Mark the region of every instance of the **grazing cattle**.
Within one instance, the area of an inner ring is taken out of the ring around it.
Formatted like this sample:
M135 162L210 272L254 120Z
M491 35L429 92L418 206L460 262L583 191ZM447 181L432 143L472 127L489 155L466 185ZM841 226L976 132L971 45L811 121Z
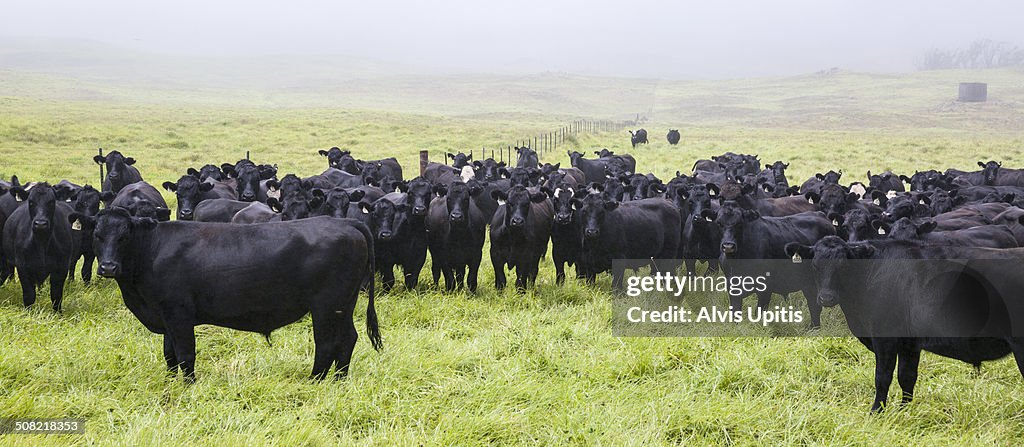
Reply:
M680 221L679 211L672 203L660 198L640 200L620 203L595 194L581 195L583 197L573 198L574 207L579 211L579 223L582 236L580 263L584 268L587 281L593 283L598 272L611 270L613 287L621 288L626 268L634 269L649 265L656 270L670 268L665 265L659 265L653 260L670 260L675 258L678 250ZM612 260L622 260L616 265L612 264Z
M226 184L219 182L203 182L197 176L184 175L176 183L167 181L162 184L164 189L175 193L177 200L177 220L192 220L195 207L204 200L217 199L231 199L235 197L235 192Z
M834 234L834 226L821 212L810 212L781 217L764 217L755 211L743 208L735 201L725 201L719 209L714 221L722 230L720 262L726 277L756 277L765 273L764 266L743 260L788 259L785 248L787 243L794 242L812 244L823 237ZM795 264L785 264L772 271L765 281L766 285L763 291L743 291L738 294L730 294L730 307L735 311L740 310L743 298L756 292L758 307L767 311L772 293L786 294L802 290L806 299L811 318L811 327L819 327L821 308L814 299L816 292L813 276L808 267ZM709 216L712 211L706 210L704 215Z
M254 202L246 202L229 199L213 199L203 201L196 206L193 212L193 220L197 222L214 222L229 223L235 214L252 204Z
M579 152L567 152L570 158L572 166L579 169L583 173L586 183L603 182L608 175L631 174L635 171L636 161L630 156L619 156L615 155L597 159L587 159L583 158L583 154Z
M105 165L107 173L101 187L103 192L111 192L117 194L124 186L143 180L137 168L133 167L136 161L133 157L126 157L118 151L114 150L106 155L97 155L92 158L98 164Z
M672 129L668 131L666 138L670 145L677 145L679 142L681 137L679 131L675 129Z
M506 286L505 266L516 271L516 288L523 289L535 283L539 270L539 262L546 252L552 226L553 206L545 192L532 192L523 186L515 186L507 191L493 191L492 195L500 205L490 223L490 255L495 274L495 286L499 291Z
M1005 337L931 337L928 328L946 329L963 325L966 319L976 314L977 308L968 308L961 312L952 312L944 306L951 302L972 303L972 307L985 306L984 293L970 286L981 281L991 284L994 290L1024 290L1024 276L1019 274L1019 267L1024 261L1024 251L1017 249L990 249L927 244L917 241L874 241L863 243L848 243L836 237L826 237L812 245L796 243L787 246L787 252L811 260L818 292L816 301L827 307L838 305L842 308L849 329L875 356L875 396L871 408L872 413L886 409L894 368L898 368L903 404L913 401L921 350L928 351L979 366L984 361L996 360L1013 352L1019 371L1024 375L1024 341L1007 333ZM923 269L935 270L935 265L908 261L912 259L984 260L984 270L959 268L947 277L935 276L944 294L931 289L933 283L906 279L920 277ZM948 282L961 280L966 288L952 290ZM999 315L993 315L995 321L1007 316L1005 307ZM1000 313L999 309L990 307L992 312ZM857 261L870 258L871 262Z
M79 257L83 258L83 263L81 271L81 277L84 283L88 283L91 281L95 256L92 243L93 237L90 227L82 226L80 222L76 229L76 225L71 225L73 230L81 229L80 238L79 250L77 254L73 254L76 263ZM100 209L100 192L96 190L90 185L85 185L74 194L72 198L72 207L74 212L80 215L89 217L93 217L97 215Z
M419 215L414 214L411 204L416 202L409 193L388 193L372 204L360 203L360 207L370 215L370 228L376 239L376 258L377 270L381 275L385 291L391 290L395 282L394 269L398 265L402 271L406 290L415 290L418 284L419 276L426 259L427 247L427 234L425 224L425 211Z
M189 383L195 380L195 325L208 324L268 335L274 330L297 321L307 314L312 314L315 351L311 377L324 379L333 364L338 378L347 375L357 336L353 316L361 284L373 271L373 239L366 227L357 221L324 217L260 225L238 226L213 223L173 222L157 224L156 220L132 217L122 209L102 211L97 218L80 217L93 225L100 275L117 280L124 303L146 328L155 333L164 335L163 352L168 371L176 373L180 369ZM371 280L368 292L366 325L372 346L379 351L382 345L374 303L374 293Z
M144 181L138 182L126 185L116 194L108 191L103 191L100 195L101 200L106 204L105 208L120 207L131 210L135 210L138 202L147 202L154 207L160 221L166 221L170 219L170 211L162 196L156 188Z
M487 223L483 214L472 199L484 190L479 184L471 186L459 181L446 185L435 185L435 192L439 196L431 201L426 222L429 249L432 261L432 273L435 284L439 284L439 278L443 273L447 290L451 291L464 285L472 292L476 291L478 274Z
M535 169L539 168L539 161L537 152L528 147L516 147L517 157L517 168L522 168Z
M24 305L28 307L36 302L36 289L49 278L51 303L54 312L60 312L65 282L73 268L79 253L78 240L73 233L69 216L74 215L71 207L64 202L57 200L55 190L46 182L37 184L27 191L20 186L13 186L8 193L25 203L10 213L3 230L3 252L7 262L15 267L21 284Z
M1016 239L1010 229L1001 225L990 225L978 226L960 230L934 232L938 225L936 221L929 219L917 223L907 218L902 218L892 224L887 234L889 239L900 240L921 240L931 244L940 245L951 245L971 247L1004 248L1013 248L1018 246Z
M348 169L349 174L359 174L350 151L344 150L344 151L337 147L333 147L328 150L319 150L318 153L322 156L328 157L328 167L343 170Z
M556 272L556 284L563 284L565 279L565 273L564 269L566 264L570 266L576 265L577 278L581 278L583 272L578 263L581 250L581 242L578 221L578 213L574 210L572 200L578 189L564 182L553 190L545 190L552 200L553 210L553 223L551 229L552 258Z
M900 176L896 176L890 171L886 171L881 174L876 175L872 175L870 171L867 171L867 177L869 181L868 187L868 191L879 191L883 193L889 193L890 191L901 192L905 192L905 188L901 179Z
M633 149L639 144L648 144L647 131L642 128L635 132L632 130L629 131L631 135L631 142Z
M917 171L910 177L903 175L899 176L900 180L910 185L910 191L918 192L922 192L934 189L945 189L947 190L951 188L951 179L946 175L935 170L928 170L926 171Z

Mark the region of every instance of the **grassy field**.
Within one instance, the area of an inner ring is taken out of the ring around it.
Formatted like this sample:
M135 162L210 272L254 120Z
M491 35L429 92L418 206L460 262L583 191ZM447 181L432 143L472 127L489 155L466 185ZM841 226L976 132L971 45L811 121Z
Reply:
M61 316L50 311L45 297L31 309L22 308L19 285L11 282L0 288L0 417L85 417L85 436L2 436L0 444L329 445L374 444L435 445L522 444L635 445L679 444L766 445L1020 445L1024 439L1024 383L1011 359L986 364L979 375L968 365L924 354L915 403L874 417L866 414L873 394L873 355L851 338L616 338L611 334L610 278L602 276L594 288L572 283L558 288L549 259L543 261L538 287L526 293L494 291L491 265L484 255L480 290L476 295L397 290L377 300L386 349L375 354L362 332L347 381L309 382L313 346L309 318L275 332L270 347L261 336L205 326L198 329L197 384L165 377L159 336L147 332L124 306L112 280L69 284ZM18 70L0 79L0 173L25 179L98 183L98 167L89 160L98 146L134 155L144 178L153 183L176 179L187 167L238 160L249 149L255 161L278 163L281 173L317 174L327 163L314 151L338 144L365 158L394 155L412 173L418 151L469 149L500 144L556 128L570 116L617 119L647 110L653 143L633 151L640 169L664 176L689 169L695 159L730 150L759 154L763 161L787 160L793 184L821 170L844 169L846 183L873 171L975 166L977 159L999 159L1006 165L1024 166L1024 73L1009 71L985 73L950 72L892 76L858 74L712 82L477 77L479 91L505 92L495 98L468 95L472 85L433 79L409 86L421 96L388 90L379 104L355 101L332 106L305 93L237 93L247 100L210 100L197 91L150 91ZM991 78L993 102L968 107L950 102L957 79ZM628 150L628 135L624 130L571 138L566 148ZM825 331L842 331L839 309L827 309ZM671 148L662 137L669 127L682 129L683 143ZM562 149L542 161L568 163ZM430 100L447 96L452 97L434 109ZM514 92L537 92L518 101Z

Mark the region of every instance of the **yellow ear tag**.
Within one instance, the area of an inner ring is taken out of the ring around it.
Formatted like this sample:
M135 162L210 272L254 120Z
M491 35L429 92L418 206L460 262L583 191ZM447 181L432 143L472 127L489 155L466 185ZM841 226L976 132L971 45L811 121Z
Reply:
M881 235L885 235L886 233L885 229L883 227L879 227L878 230L878 234Z
M792 259L792 263L793 263L797 264L802 263L802 257L800 257L799 253L795 253L791 259Z
M75 220L75 221L72 225L72 230L80 231L82 228L82 226L80 220Z
M880 207L880 200L876 198L876 199L873 200L873 204L875 205L879 205Z
M839 226L838 221L835 219L832 220L832 225L835 226Z

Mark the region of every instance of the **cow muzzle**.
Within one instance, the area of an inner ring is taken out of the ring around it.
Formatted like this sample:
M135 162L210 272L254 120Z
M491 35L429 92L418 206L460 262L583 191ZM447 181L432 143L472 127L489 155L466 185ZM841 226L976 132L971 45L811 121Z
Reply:
M383 231L378 233L378 238L385 241L389 240L393 238L393 233L389 231Z
M97 274L103 277L112 278L118 275L120 271L120 267L119 263L111 262L101 262L97 268Z
M826 307L832 307L839 303L836 296L834 293L821 291L818 295L818 301L821 306Z
M520 227L524 225L525 221L523 218L519 217L513 217L510 221L510 226L516 227Z
M458 213L451 213L449 217L451 222L457 222L455 223L462 222L464 219L464 214L460 212L456 212Z
M50 222L47 220L45 220L38 219L33 221L33 229L36 230L42 230L40 231L48 230L50 227Z
M736 250L736 244L732 242L722 242L721 245L721 249L723 253L730 254L734 253Z
M178 219L181 220L192 220L193 216L193 210L191 209L181 209L179 210Z
M586 238L595 238L599 236L600 234L599 230L594 228L589 228L584 231Z
M412 210L412 214L416 216L422 216L426 214L426 207L424 206L414 206Z

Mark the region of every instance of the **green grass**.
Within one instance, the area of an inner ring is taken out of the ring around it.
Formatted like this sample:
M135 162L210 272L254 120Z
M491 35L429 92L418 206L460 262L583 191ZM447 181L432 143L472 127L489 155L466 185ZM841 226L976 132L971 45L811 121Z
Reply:
M88 421L84 436L3 436L0 444L329 445L372 444L437 445L520 444L919 445L1020 445L1024 439L1024 382L1011 359L987 363L977 375L969 365L924 354L915 403L874 417L866 414L873 395L873 356L853 338L617 338L612 335L609 277L601 276L596 286L555 286L550 259L544 259L537 289L526 293L495 292L490 264L484 255L479 294L398 290L377 300L386 350L374 353L362 331L347 381L310 382L313 345L309 318L275 332L269 347L261 336L212 327L198 328L197 384L165 377L159 336L147 332L124 306L112 281L69 284L62 315L50 312L45 291L33 309L22 308L19 285L8 282L0 291L0 417L85 417ZM188 166L238 160L248 148L256 161L279 163L281 173L317 174L327 162L314 151L338 144L365 158L395 155L412 174L420 148L439 151L490 146L553 129L604 97L610 103L592 116L603 119L628 88L629 80L601 80L573 86L529 78L515 81L525 90L541 90L575 101L573 108L533 109L482 99L432 112L421 96L389 111L319 104L278 107L261 103L214 105L183 93L179 103L123 90L130 99L67 97L47 90L76 86L28 75L7 79L0 107L0 172L30 180L97 182L98 168L90 159L98 146L135 156L143 176L153 184L176 179ZM756 153L765 161L791 161L790 180L795 184L818 171L843 168L848 182L871 171L973 166L978 159L998 158L1008 165L1024 165L1021 106L1024 102L1020 72L988 73L1017 88L993 103L971 106L950 105L944 90L963 74L950 72L896 76L844 75L836 82L815 78L658 84L651 143L634 151L640 169L664 176L689 169L695 159L729 150ZM581 135L567 148L628 150L628 133ZM681 129L684 142L671 148L662 137L669 126ZM837 308L826 310L826 331L842 330ZM568 163L562 147L543 161ZM498 91L513 81L484 80L487 87ZM906 95L879 101L890 88Z

